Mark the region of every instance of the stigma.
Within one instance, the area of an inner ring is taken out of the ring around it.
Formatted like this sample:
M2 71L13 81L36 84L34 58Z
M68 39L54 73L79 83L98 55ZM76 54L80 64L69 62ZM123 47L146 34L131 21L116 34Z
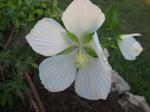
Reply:
M86 54L79 52L78 52L74 58L74 62L73 62L76 67L78 68L82 68L88 65L88 58Z

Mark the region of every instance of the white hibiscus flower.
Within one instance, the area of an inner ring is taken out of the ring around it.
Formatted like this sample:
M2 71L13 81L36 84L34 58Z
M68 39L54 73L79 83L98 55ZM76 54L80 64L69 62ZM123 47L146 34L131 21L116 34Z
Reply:
M103 23L105 19L105 17L100 8L93 4L88 0L74 0L68 7L63 14L62 19L65 26L67 30L66 30L58 23L54 19L45 18L39 21L32 30L26 37L28 42L34 51L45 56L51 56L42 62L39 67L39 73L42 84L50 91L53 92L62 91L71 85L75 80L75 90L78 95L84 98L94 100L102 99L106 99L110 90L111 84L111 68L106 59L104 55L98 39L98 36L96 32Z
M141 34L137 33L133 33L135 34L125 34L120 36L120 40L118 41L118 45L122 53L125 58L125 59L130 60L135 60L138 55L143 51L143 49L139 42L138 43L134 37L135 36L141 36Z

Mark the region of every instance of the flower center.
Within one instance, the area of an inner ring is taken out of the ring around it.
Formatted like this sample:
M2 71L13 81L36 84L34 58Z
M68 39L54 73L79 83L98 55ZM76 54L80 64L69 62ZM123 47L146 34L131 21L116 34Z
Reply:
M78 52L75 57L74 60L74 62L73 62L77 68L82 68L86 66L87 66L88 62L88 58L86 54L79 52Z
M83 36L82 40L81 38L76 38L78 37L74 34L68 31L66 32L67 36L65 37L69 38L66 40L70 40L66 42L70 42L68 43L72 45L60 53L58 54L67 54L71 52L75 49L78 49L78 51L74 58L73 63L77 68L82 68L86 66L87 66L89 59L88 61L88 56L86 55L88 55L94 58L98 57L96 52L92 49L94 48L89 47L90 42L92 41L92 36L93 38L94 33L88 33L84 35Z

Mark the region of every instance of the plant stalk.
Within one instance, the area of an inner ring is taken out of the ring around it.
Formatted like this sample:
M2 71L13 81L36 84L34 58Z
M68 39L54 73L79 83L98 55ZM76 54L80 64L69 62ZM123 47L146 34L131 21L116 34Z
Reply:
M39 106L40 112L46 112L42 102L36 89L33 83L29 74L30 73L25 73L25 78L27 81L31 89L33 96L34 97L37 104Z

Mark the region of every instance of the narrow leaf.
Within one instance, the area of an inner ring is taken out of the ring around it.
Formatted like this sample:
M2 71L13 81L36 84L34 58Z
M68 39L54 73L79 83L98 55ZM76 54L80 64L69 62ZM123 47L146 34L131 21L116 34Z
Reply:
M72 33L68 31L67 32L67 37L72 41L78 44L79 44L79 41L77 37Z
M58 55L63 55L71 53L75 48L76 47L71 46L69 47L57 54Z
M93 33L90 33L84 37L83 42L84 45L88 44L92 39Z
M97 54L92 48L86 47L84 49L88 55L89 55L96 58L97 57L99 56Z
M116 5L113 4L107 9L106 14L106 19L104 25L103 24L102 29L104 26L105 30L113 30L117 28L119 24L118 17L118 11Z

